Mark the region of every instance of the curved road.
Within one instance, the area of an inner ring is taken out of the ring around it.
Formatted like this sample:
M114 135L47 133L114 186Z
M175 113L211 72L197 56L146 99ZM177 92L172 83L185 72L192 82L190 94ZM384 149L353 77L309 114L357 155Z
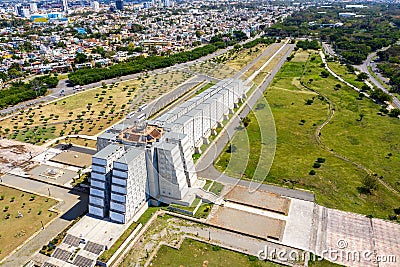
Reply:
M387 94L393 97L392 104L395 108L399 108L400 110L400 103L399 99L387 90L381 83L381 82L376 79L370 72L368 68L368 66L371 66L372 57L373 59L376 55L376 52L369 54L367 58L363 63L364 64L360 65L354 66L362 72L368 73L369 79L375 86L383 91Z

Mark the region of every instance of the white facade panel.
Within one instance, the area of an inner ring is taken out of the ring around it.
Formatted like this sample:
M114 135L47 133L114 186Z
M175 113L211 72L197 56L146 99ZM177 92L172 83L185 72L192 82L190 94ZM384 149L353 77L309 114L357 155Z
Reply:
M93 157L92 158L92 164L95 164L104 166L108 163L107 162L105 159L101 159Z
M122 171L114 169L113 170L113 176L117 176L121 178L126 178L124 179L128 178L128 173L126 169L126 171Z
M105 188L105 184L104 182L100 182L92 179L91 182L91 186L102 189L104 190Z
M121 179L119 179L115 177L112 178L112 183L117 185L124 186L126 187L127 185L127 180Z
M120 163L118 162L114 162L114 168L121 170L127 170L128 168L129 167L125 164Z
M104 192L103 190L99 190L94 188L90 188L90 195L96 196L104 198L105 194L104 196Z
M105 181L106 181L106 176L105 174L95 173L97 172L92 172L91 174L91 178L98 180Z
M104 199L95 197L93 196L89 196L89 203L92 204L99 206L104 207Z
M119 194L112 193L111 196L111 200L112 200L124 203L126 202L126 196L124 195L117 195Z
M101 208L100 208L93 206L89 205L89 214L96 215L94 216L104 217L104 210Z
M122 214L116 212L110 211L110 219L117 222L121 223L125 223L125 216Z
M104 174L106 173L106 168L101 166L93 165L92 166L92 171Z
M125 194L125 195L127 194L127 190L126 188L113 185L112 186L111 188L113 192L117 192L121 194Z
M125 212L126 208L125 210L125 205L119 204L120 203L111 202L110 205L110 209L121 212Z

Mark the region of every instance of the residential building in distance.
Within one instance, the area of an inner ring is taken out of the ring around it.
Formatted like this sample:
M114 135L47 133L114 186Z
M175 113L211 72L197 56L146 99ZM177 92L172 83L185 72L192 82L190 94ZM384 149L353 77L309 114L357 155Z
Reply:
M68 0L63 0L62 4L63 2L63 10L67 15L68 13Z
M119 10L123 10L124 8L124 4L123 0L116 0L115 4L116 2L116 9Z
M91 6L93 10L93 11L98 12L100 9L100 5L98 1L93 1L91 4Z

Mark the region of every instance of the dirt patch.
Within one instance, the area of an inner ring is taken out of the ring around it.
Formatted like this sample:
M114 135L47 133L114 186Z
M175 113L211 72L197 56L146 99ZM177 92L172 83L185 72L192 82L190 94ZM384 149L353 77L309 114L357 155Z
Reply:
M11 140L1 139L0 142L0 173L4 173L15 167L25 165L34 157L45 151L47 149L42 147L33 145Z

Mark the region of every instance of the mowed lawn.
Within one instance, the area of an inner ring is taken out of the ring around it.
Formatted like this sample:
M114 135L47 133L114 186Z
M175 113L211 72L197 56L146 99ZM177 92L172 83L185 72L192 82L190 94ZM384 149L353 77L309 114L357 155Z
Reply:
M150 266L165 267L178 267L185 266L183 267L220 266L230 266L253 267L282 266L269 262L260 261L255 257L250 257L246 255L201 242L190 239L185 239L182 244L179 250L166 246L161 246Z
M8 187L0 185L0 260L7 256L11 252L15 249L42 227L42 222L44 226L58 215L57 214L48 210L57 203L55 200L32 194ZM20 212L24 217L18 218L18 212Z
M371 195L360 194L359 190L366 172L324 150L318 146L315 135L315 129L329 117L329 105L321 97L301 85L300 78L309 87L327 96L335 105L336 111L332 121L323 129L321 137L324 144L354 161L370 168L394 187L399 179L396 175L400 171L398 142L400 138L400 120L377 115L380 107L368 99L358 100L358 93L354 92L343 84L340 90L335 91L334 86L340 82L332 77L324 78L320 77L321 61L317 54L306 57L303 52L285 64L265 93L266 98L272 111L276 129L276 152L270 172L260 162L271 156L271 152L262 152L262 145L268 144L268 138L260 134L266 127L263 119L271 116L267 107L261 110L256 109L249 115L250 123L246 130L240 130L234 135L233 142L241 136L244 141L235 143L235 148L232 152L227 147L214 166L232 176L258 180L262 179L266 182L290 187L307 189L315 192L317 203L333 208L386 218L399 206L400 197L381 186ZM312 167L318 158L326 159L319 168ZM243 161L245 157L251 159L240 165L241 169L236 167L239 158ZM362 120L358 121L360 113L366 114ZM315 175L309 175L311 170L315 170ZM312 101L311 105L307 105L305 101ZM268 127L274 127L270 122ZM272 130L268 134L274 134ZM260 174L264 171L264 177ZM393 154L386 158L389 153Z

